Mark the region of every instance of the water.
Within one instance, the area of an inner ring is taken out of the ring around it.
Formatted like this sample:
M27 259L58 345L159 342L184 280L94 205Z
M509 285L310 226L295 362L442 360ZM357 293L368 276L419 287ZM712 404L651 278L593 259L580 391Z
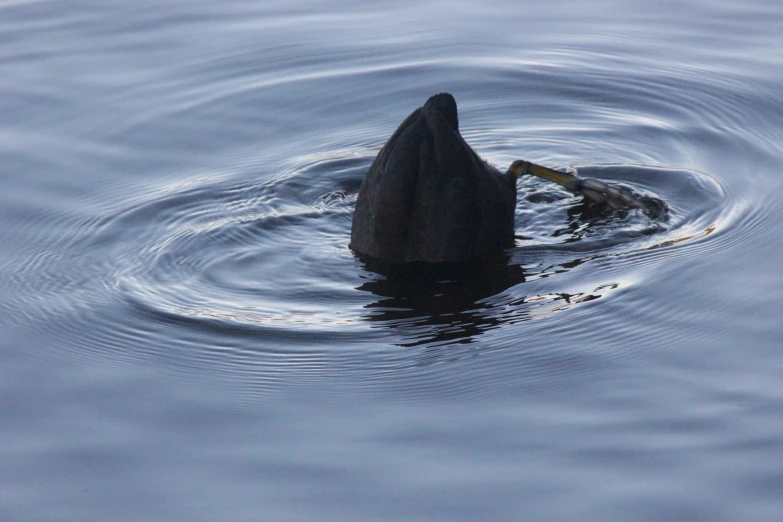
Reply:
M496 0L481 2L98 2L5 1L0 6L0 511L1 520L774 520L783 512L783 394L781 188L783 160L783 41L783 9L778 2L550 2L526 5ZM355 194L376 152L408 113L441 90L456 95L463 135L484 158L503 169L517 157L622 184L666 200L671 212L657 220L633 211L606 217L582 215L577 198L535 179L520 181L516 244L505 263L480 270L387 273L347 249Z

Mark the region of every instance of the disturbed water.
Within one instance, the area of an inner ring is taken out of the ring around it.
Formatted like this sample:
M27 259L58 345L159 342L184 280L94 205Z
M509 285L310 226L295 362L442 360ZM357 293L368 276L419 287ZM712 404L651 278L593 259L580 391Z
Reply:
M310 2L95 2L73 0L0 2L0 520L775 520L783 510L783 305L781 168L783 164L783 7L777 2L575 2ZM435 92L455 94L463 136L480 155L503 170L517 157L619 184L666 201L669 211L656 219L635 210L595 216L584 211L577 197L537 179L519 180L515 246L497 266L386 268L355 256L348 247L352 212L359 187L374 156L402 119Z

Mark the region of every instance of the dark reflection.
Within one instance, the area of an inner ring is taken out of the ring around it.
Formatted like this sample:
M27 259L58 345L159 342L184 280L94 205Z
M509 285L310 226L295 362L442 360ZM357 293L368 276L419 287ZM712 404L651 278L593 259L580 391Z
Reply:
M560 238L564 244L575 243L583 240L603 230L616 230L617 238L612 243L618 244L621 240L623 224L629 224L630 214L633 210L623 209L617 210L601 204L582 201L568 208L567 212L568 222L564 227L558 228L551 233L551 237ZM666 225L665 214L667 210L662 206L661 212L656 220L637 222L635 227L627 226L625 231L634 233L640 236L646 236L663 231Z
M404 336L414 338L400 345L413 346L428 343L459 342L471 342L473 337L499 325L501 321L491 313L492 305L483 301L525 281L525 271L518 265L509 263L506 255L480 264L435 264L414 263L393 265L362 257L365 270L375 274L375 278L361 285L358 290L370 292L379 297L377 301L367 306L368 312L365 316L367 320L380 323L391 329L405 329Z
M561 238L564 244L579 242L592 234L594 230L602 226L610 226L612 218L619 221L624 220L627 216L628 210L614 210L604 205L585 202L581 202L571 207L567 210L567 214L569 221L565 227L554 230L551 235L553 237Z
M509 288L526 282L529 277L542 278L565 272L585 262L589 258L579 259L555 265L541 266L534 270L526 270L505 256L483 264L453 264L447 265L417 264L391 265L365 258L361 258L371 279L356 289L375 294L379 299L366 306L365 319L396 331L404 340L397 345L409 347L427 344L437 345L475 342L476 338L485 332L505 324L514 323L549 314L577 304L599 298L606 287L598 287L594 293L558 293L517 297L503 296Z
M569 209L568 214L570 218L579 218L587 220L602 218L606 218L613 215L623 219L635 209L618 209L602 202L589 201L585 199L578 204ZM658 219L665 216L668 208L664 202L658 198L650 197L629 191L639 201L645 205L644 213L652 219Z

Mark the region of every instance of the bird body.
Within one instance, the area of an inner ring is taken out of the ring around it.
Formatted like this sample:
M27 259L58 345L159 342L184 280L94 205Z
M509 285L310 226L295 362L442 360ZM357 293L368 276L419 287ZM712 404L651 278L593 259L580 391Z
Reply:
M514 244L514 214L516 203L516 175L510 172L502 173L479 157L460 135L456 102L450 94L443 93L430 97L425 104L411 113L395 131L374 160L360 189L353 218L350 247L358 253L387 262L459 262L496 255Z
M531 175L553 182L582 197L584 202L592 211L606 214L620 210L639 209L651 218L658 218L667 208L663 200L590 178L583 178L571 172L561 172L523 160L515 160L504 174L480 158L460 135L456 102L450 94L442 93L431 97L403 121L375 158L360 188L353 217L350 247L358 253L384 262L399 263L411 262L452 263L494 257L514 245L514 216L516 204L516 181L519 176Z

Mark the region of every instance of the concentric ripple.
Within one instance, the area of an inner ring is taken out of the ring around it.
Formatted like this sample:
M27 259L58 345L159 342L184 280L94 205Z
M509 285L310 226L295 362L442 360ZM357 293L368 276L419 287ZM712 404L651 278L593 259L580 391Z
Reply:
M783 66L781 2L525 2L390 2L122 2L15 0L0 2L0 376L2 520L150 520L452 520L459 519L520 520L775 520L783 510L779 456L783 448L780 340L783 240ZM599 214L556 186L529 177L519 181L515 244L502 259L478 265L388 267L356 255L347 247L357 192L375 155L404 117L437 92L451 92L458 102L460 132L480 156L503 170L517 158L618 184L666 201L668 212L654 219L637 210Z
M339 304L351 299L351 273L336 268L351 262L352 257L342 237L350 222L353 203L360 179L355 174L365 163L365 159L348 154L336 153L328 157L309 158L295 168L277 173L257 185L208 182L182 190L178 187L157 195L120 215L105 227L103 234L113 237L120 230L135 230L141 237L131 243L144 245L140 250L118 250L117 255L126 262L117 265L112 276L116 286L127 300L141 312L180 322L191 322L201 328L225 329L225 325L269 335L272 331L304 333L310 329L325 330L349 327L358 317L339 311Z
M687 266L700 256L762 238L779 225L770 217L780 210L763 175L743 187L725 182L726 154L742 149L744 160L731 168L775 168L771 147L779 136L740 128L744 110L778 112L763 102L769 87L749 92L739 78L700 76L677 66L660 76L635 71L621 60L597 61L566 48L557 56L542 54L536 59L437 56L406 60L390 56L376 67L359 54L339 65L325 61L316 75L294 60L277 74L245 77L226 69L233 81L204 84L209 63L192 63L177 72L197 75L201 88L193 91L181 78L135 86L136 116L115 124L101 117L101 132L108 136L105 150L159 151L169 146L180 152L164 158L182 164L187 153L224 134L227 141L247 139L242 158L209 150L213 167L185 167L158 180L111 186L82 214L50 211L27 231L34 240L3 267L13 276L0 282L7 299L0 306L9 317L22 322L39 321L54 334L68 340L63 350L75 357L101 353L113 361L142 356L169 356L177 346L188 351L179 362L241 369L249 361L315 372L337 353L348 366L357 353L374 353L373 372L416 367L474 355L478 345L490 350L512 345L523 332L535 332L544 319L549 332L565 332L580 324L587 333L599 321L608 332L633 334L620 318L605 314L614 299L661 276L660 267ZM558 168L576 168L582 176L603 179L664 200L669 211L655 220L637 210L592 216L576 197L539 179L519 180L515 246L499 266L408 268L391 272L353 254L348 247L352 212L358 189L376 152L406 113L440 87L430 83L434 69L458 98L463 136L481 154L502 169L517 157ZM531 353L528 363L549 365L560 356L573 363L574 351ZM257 108L254 99L288 99L286 109ZM187 124L205 126L202 134L176 141ZM229 58L240 69L254 66L244 55ZM389 77L404 78L409 92L390 86ZM161 97L165 109L145 103L148 96ZM291 98L286 92L305 88L307 95ZM479 89L471 82L478 71L483 78ZM61 232L56 238L46 228L53 225ZM276 134L298 138L292 144ZM631 356L615 350L610 357ZM334 106L346 111L335 117Z
M259 166L249 163L236 175L204 174L152 189L101 219L85 226L90 233L78 236L58 254L31 255L26 267L40 276L17 281L17 285L36 283L28 295L36 294L39 304L15 302L13 307L34 315L36 310L67 338L78 338L77 357L88 351L120 350L119 359L156 353L121 351L135 338L140 346L152 346L154 339L168 338L167 344L190 349L189 362L214 359L229 350L241 362L250 344L254 353L285 356L291 364L317 367L332 350L365 350L368 338L405 347L429 347L403 360L387 351L381 358L401 367L440 360L436 353L455 360L482 336L505 326L548 317L619 292L628 284L641 284L661 254L669 262L728 225L734 213L721 186L709 175L680 169L630 165L578 166L580 174L622 184L667 201L670 211L657 220L635 210L594 217L585 213L579 198L539 179L520 179L517 215L517 246L508 252L507 262L493 266L404 268L390 272L355 256L348 248L351 218L358 190L373 156L370 150L346 149L291 159L274 172L254 172ZM121 306L136 319L119 326L99 313L100 308ZM46 275L65 263L79 269L72 274ZM77 252L93 252L86 258Z
M298 158L275 172L261 173L255 183L248 171L238 180L210 181L210 176L159 188L102 222L87 248L102 248L110 258L103 288L116 292L143 324L176 325L181 338L209 335L214 346L228 346L240 339L259 340L258 351L278 352L281 345L306 348L327 339L348 346L371 337L388 339L402 346L465 344L503 325L544 317L604 297L620 286L616 278L587 286L566 274L577 266L613 256L615 269L628 255L706 237L717 226L724 205L722 189L707 175L682 170L618 165L579 168L582 174L628 185L666 200L672 209L665 217L655 221L637 210L596 217L582 215L579 198L537 180L520 181L516 248L509 251L507 263L490 267L407 268L390 274L356 257L348 248L352 212L359 186L373 157L362 152L345 150Z

